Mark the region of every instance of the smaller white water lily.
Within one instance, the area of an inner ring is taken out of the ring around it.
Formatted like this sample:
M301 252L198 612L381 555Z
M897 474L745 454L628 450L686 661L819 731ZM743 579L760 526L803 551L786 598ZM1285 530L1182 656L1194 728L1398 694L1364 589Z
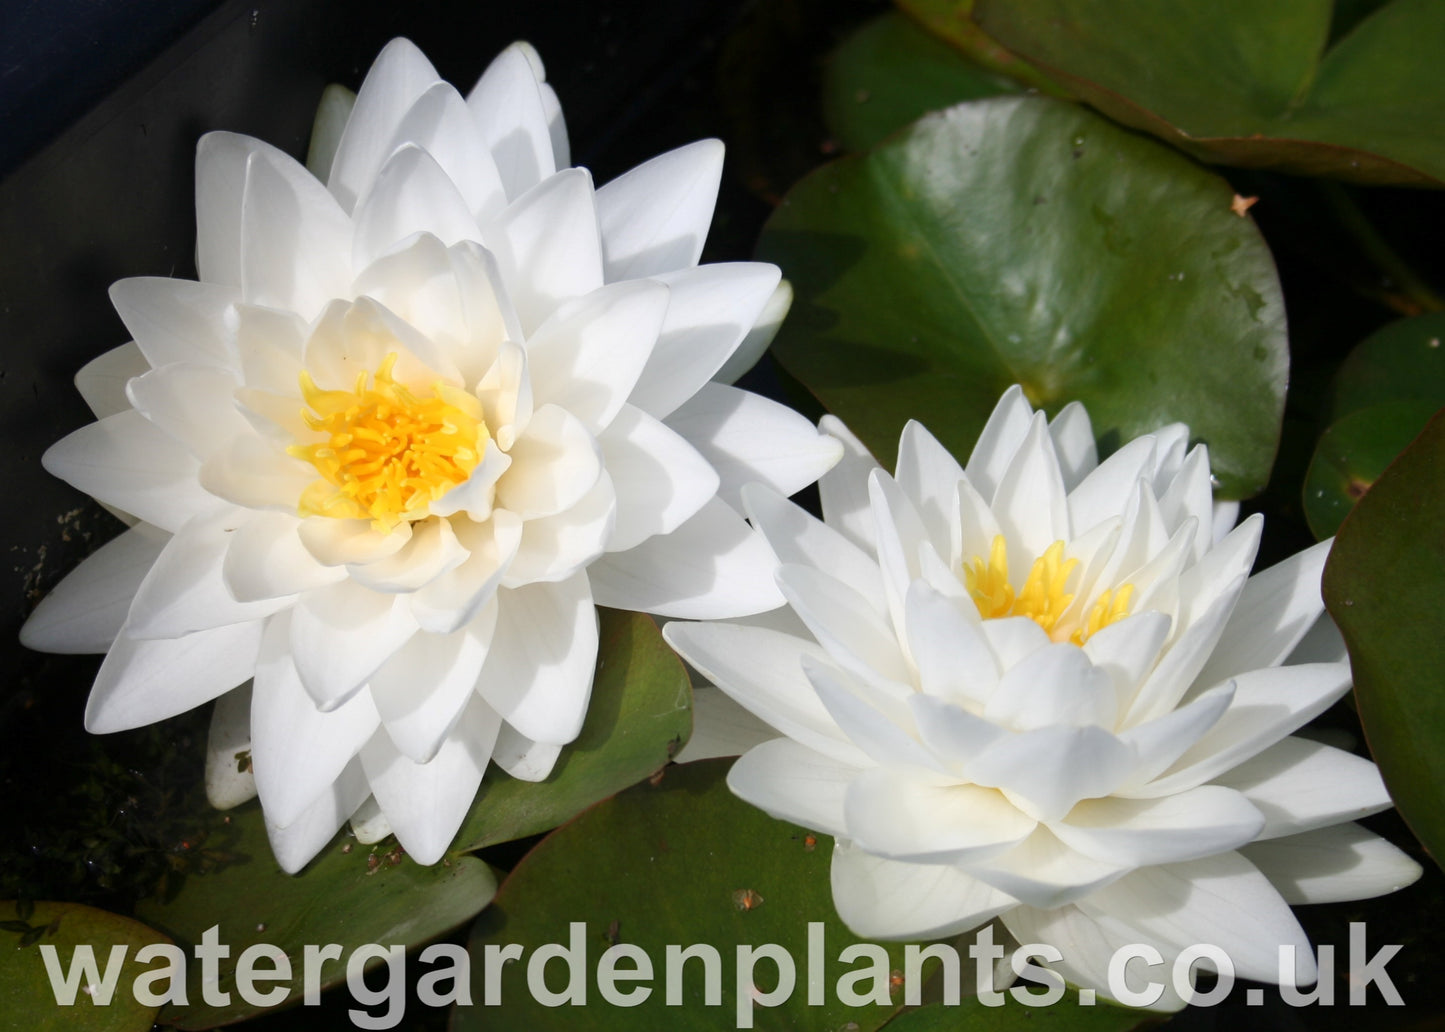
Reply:
M1065 959L1054 966L1071 982L1107 994L1109 957L1122 945L1152 944L1167 961L1198 942L1222 947L1242 978L1279 981L1278 946L1294 946L1299 984L1315 978L1313 953L1288 904L1358 899L1393 891L1418 877L1419 865L1353 820L1391 805L1372 762L1291 734L1349 690L1351 670L1320 602L1319 583L1327 542L1250 578L1262 526L1256 516L1231 529L1237 507L1213 503L1208 453L1178 424L1129 442L1100 464L1086 411L1072 403L1051 424L1013 387L1000 401L964 467L916 422L902 433L896 477L887 475L837 420L823 423L849 447L849 456L820 482L824 522L759 485L744 491L745 508L782 562L776 578L801 626L789 630L781 620L669 624L665 636L689 662L782 735L746 751L728 775L733 791L771 814L837 837L831 880L838 914L863 938L925 939L957 934L998 916L1019 942L1053 944ZM1171 988L1155 1006L1182 1006Z
M46 468L124 515L132 527L77 568L31 615L22 640L46 651L107 652L87 705L86 726L99 733L141 726L215 699L208 792L223 807L259 794L278 861L296 871L349 819L368 842L393 830L414 859L429 864L443 856L491 764L521 779L542 780L585 720L598 650L596 603L672 616L729 617L782 605L770 575L772 557L735 509L741 484L761 478L788 494L810 483L841 456L841 446L786 407L711 379L758 342L755 327L779 295L779 270L763 263L698 264L720 180L722 145L707 140L663 154L596 190L586 169L570 168L560 109L534 50L522 43L503 51L464 99L408 41L396 40L380 54L332 146L314 154L324 180L261 140L218 132L202 138L196 161L199 282L148 277L117 282L111 297L135 341L95 360L76 380L98 418L47 451Z

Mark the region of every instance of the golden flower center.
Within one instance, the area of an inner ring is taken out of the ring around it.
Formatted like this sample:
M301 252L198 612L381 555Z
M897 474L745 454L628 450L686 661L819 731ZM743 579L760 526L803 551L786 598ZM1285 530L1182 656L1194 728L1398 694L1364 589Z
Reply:
M1056 641L1069 641L1080 646L1092 634L1127 616L1134 588L1128 583L1101 593L1089 608L1087 615L1072 628L1060 624L1076 595L1066 592L1067 583L1079 560L1064 558L1065 542L1056 540L1033 564L1021 590L1015 591L1009 579L1006 539L1000 534L993 539L987 559L976 556L963 565L964 583L984 620L1021 615L1030 618Z
M374 373L360 373L352 390L321 390L306 370L299 375L305 406L301 414L309 427L325 436L320 442L289 447L288 453L312 464L321 476L304 491L299 503L300 514L371 520L377 530L388 531L399 523L425 518L430 504L467 479L480 460L490 438L478 399L464 390L438 381L427 395L416 393L392 378L398 355L389 353Z

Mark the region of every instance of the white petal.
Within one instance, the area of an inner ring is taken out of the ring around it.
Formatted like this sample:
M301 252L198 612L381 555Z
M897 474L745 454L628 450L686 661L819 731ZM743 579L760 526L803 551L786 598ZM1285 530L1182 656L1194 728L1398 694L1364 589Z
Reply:
M741 494L747 516L764 536L781 563L809 566L826 571L872 603L880 618L887 616L882 580L876 561L836 529L818 520L771 488L757 483L745 486Z
M985 719L1021 731L1025 731L1054 726L1113 728L1117 702L1113 682L1107 671L1095 667L1081 649L1069 643L1051 643L1035 651L1015 665L1006 669L983 712Z
M553 150L548 108L544 101L536 72L523 49L524 44L512 44L492 61L467 97L467 102L482 138L490 149L507 196L514 199L554 174L558 167Z
M625 405L599 438L604 464L617 492L617 522L607 547L615 551L629 550L655 534L671 532L696 513L716 493L720 480L712 467L682 436L631 404Z
M362 691L329 712L319 710L303 686L289 651L287 618L279 617L270 620L256 668L251 711L252 760L258 792L268 820L283 827L293 823L341 774L379 725L379 718L369 692Z
M430 518L414 524L411 536L404 546L392 555L367 564L346 567L349 578L363 587L382 593L408 593L416 591L461 565L468 557L468 551L458 540L449 521L442 518Z
M369 789L359 761L353 761L303 812L284 828L277 825L267 813L266 828L272 850L281 868L288 873L296 874L330 842L337 831L368 797Z
M1200 444L1190 451L1181 469L1160 499L1160 506L1167 526L1172 531L1192 518L1200 529L1192 536L1192 559L1197 562L1212 543L1213 507L1213 494L1207 446Z
M144 522L121 533L85 559L43 598L20 629L21 644L38 651L68 653L104 653L111 647L124 622L137 589L168 540L170 535Z
M970 872L979 879L1029 905L1042 908L1058 907L1083 899L1126 874L1130 866L1097 860L1086 856L1067 846L1046 828L1041 826L1021 844L994 858L970 866Z
M435 579L410 597L409 602L414 617L422 629L434 633L450 634L470 621L492 597L517 552L522 532L522 522L511 513L499 509L485 524L457 521L455 530L470 555L461 565Z
M106 352L86 363L76 374L74 380L77 389L98 420L128 410L132 407L126 391L129 381L150 371L151 366L136 344L131 342Z
M251 432L235 437L229 445L214 454L192 475L209 494L245 508L275 510L295 514L302 494L318 477L315 466L287 454L275 444Z
M860 440L836 417L829 415L823 417L819 424L820 431L838 440L843 446L843 456L833 468L818 480L824 521L869 553L874 550L874 534L869 489L870 473L880 466Z
M370 676L418 630L404 596L376 593L347 580L303 595L291 612L289 646L296 670L307 693L306 702L328 712L353 697Z
M968 778L978 784L1001 788L1019 807L1042 821L1061 819L1079 800L1109 795L1134 768L1134 751L1106 730L1096 726L1075 727L1053 726L1003 736L967 765Z
M1128 706L1148 673L1152 669L1171 628L1172 620L1162 612L1139 611L1092 634L1083 645L1084 653L1095 666L1107 672L1113 682L1116 698L1121 711Z
M582 296L603 285L601 246L590 176L584 169L568 169L546 179L511 204L487 230L485 242L496 258L524 331L530 335L564 301Z
M521 734L504 722L501 727L491 760L510 776L525 782L541 782L549 776L560 756L562 745L535 742Z
M774 265L747 262L710 264L661 277L670 289L670 299L657 344L629 398L632 403L657 418L665 418L716 374L748 334L779 283L779 271Z
M1070 526L1064 485L1044 414L1035 413L1028 432L1013 458L1000 477L992 502L992 510L1009 544L1011 569L1019 570L1018 576L1028 569L1033 557L1041 556L1055 541L1068 539ZM1021 561L1015 565L1015 554Z
M740 491L749 482L762 482L786 497L814 482L840 461L844 449L834 437L818 432L805 418L785 406L747 391L710 382L668 417L667 425L687 439L716 469L720 478L719 498L735 507L741 506Z
M250 715L252 688L247 684L221 696L215 702L208 736L205 781L207 799L213 807L223 810L230 809L255 797L257 793L251 760Z
M1258 839L1271 839L1346 821L1356 820L1388 808L1392 801L1375 765L1368 760L1322 744L1291 735L1215 778L1213 783L1238 790L1265 815L1266 823Z
M844 803L847 833L862 850L894 860L935 863L965 864L995 856L1019 843L1033 832L1037 823L1009 803L999 791L966 784L937 786L921 783L881 767L860 773L848 786Z
M305 318L314 318L331 299L348 296L351 281L350 246L352 231L350 219L323 185L293 159L276 149L258 145L248 161L241 230L242 296L249 303L293 311Z
M876 692L869 695L860 690L856 681L834 667L805 655L802 668L829 714L848 740L870 758L875 765L896 770L927 784L952 785L960 780L915 735L909 725L912 714L906 705L883 708Z
M604 472L590 491L569 510L550 517L528 520L523 525L515 556L503 575L502 587L513 588L541 581L558 581L578 573L603 554L614 527L617 507L616 492L610 476Z
M301 409L298 388L305 341L310 331L309 324L296 314L248 305L236 305L235 346L247 391L264 391L287 399L294 407L294 413L287 421L299 420Z
M519 733L536 742L561 745L572 741L580 731L590 695L598 645L597 617L585 571L563 581L499 591L497 625L476 691Z
M611 422L634 387L656 341L668 301L668 288L650 280L609 285L561 306L528 339L527 358L535 404L539 408L550 403L566 408L596 434Z
M327 566L317 561L302 543L299 534L300 520L288 514L251 512L244 524L230 536L222 571L225 584L232 596L239 601L252 601L293 595L325 586L346 578L346 570L341 566Z
M1156 446L1153 437L1146 436L1130 440L1090 471L1069 493L1068 500L1071 527L1076 535L1085 533L1105 520L1123 514L1126 502L1138 482L1151 468Z
M603 468L600 446L584 424L564 408L551 404L542 404L529 423L526 434L517 440L510 452L512 462L496 483L496 503L526 520L556 514L572 507L596 485Z
M227 507L219 511L190 519L169 541L139 587L130 610L127 633L134 638L177 638L196 631L257 620L291 605L292 599L284 596L257 602L237 602L228 590L222 572L230 537L249 515Z
M530 421L535 407L526 351L520 346L508 340L499 345L497 356L477 385L476 392L484 410L489 428L500 448L509 449Z
M467 201L447 174L430 154L415 144L407 143L390 155L356 208L350 258L353 268L363 269L418 232L433 235L447 246L479 236L476 220Z
M674 760L679 763L719 757L740 756L755 746L779 739L779 732L743 707L714 685L694 684L692 691L692 731L685 746L676 753Z
M969 481L985 499L992 499L1003 476L1015 453L1027 434L1032 416L1032 410L1018 384L1007 389L991 413L965 466L965 472Z
M131 380L126 386L126 395L134 407L170 436L183 443L192 454L202 461L226 445L238 434L250 432L250 426L235 406L236 380L231 372L213 367L188 364L174 364L147 373Z
M1200 683L1211 684L1245 671L1278 664L1293 651L1324 610L1320 590L1321 573L1332 543L1331 539L1298 553L1249 579L1210 661L1199 674Z
M423 764L414 762L396 749L386 735L375 735L360 754L372 792L401 844L417 863L427 865L439 862L466 815L478 790L501 724L498 717L478 700L464 714L433 759Z
M236 330L236 315L233 305L240 298L236 287L215 283L156 277L136 277L119 280L110 287L109 296L117 312L151 365L157 368L174 363L188 363L233 367L235 357L229 344Z
M597 194L598 215L602 231L606 278L610 281L652 276L697 265L710 224L720 182L724 152L721 140L709 139L689 144L652 158L602 187Z
M836 577L812 567L788 565L779 568L776 575L778 585L790 605L828 652L849 671L865 679L880 677L905 684L912 682L911 673L893 630L868 601Z
M538 83L548 124L550 138L556 167L564 168L570 165L570 147L560 102L553 88L544 81Z
M49 447L41 459L46 471L98 499L172 533L193 516L215 506L215 499L196 483L198 463L183 446L131 409L80 428Z
M800 661L805 653L822 662L827 655L813 642L772 629L721 623L672 623L663 626L664 639L687 661L735 701L802 746L854 765L869 762L857 749L849 745L803 673Z
M496 606L489 606L466 628L449 635L417 633L371 676L369 684L371 695L391 742L408 758L417 763L429 763L473 693L491 642L496 616Z
M1079 902L1080 909L1097 920L1107 915L1179 950L1200 942L1219 946L1231 957L1238 977L1273 983L1278 979L1278 946L1294 945L1299 973L1297 985L1315 981L1314 952L1293 914L1265 877L1237 852L1231 852L1203 859L1141 869Z
M1231 850L1254 839L1265 823L1261 814L1240 792L1211 785L1155 800L1107 798L1081 800L1063 821L1052 823L1049 828L1061 841L1083 854L1102 861L1137 867L1189 860Z
M1355 824L1344 824L1248 845L1239 851L1263 873L1288 904L1327 903L1360 900L1395 892L1415 882L1423 872L1419 864L1391 843Z
M716 619L758 613L781 605L784 599L771 578L776 562L764 539L727 505L714 497L696 514L671 533L655 535L631 550L606 554L587 569L598 605L688 619Z
M336 301L328 305L306 341L304 359L306 368L321 388L354 391L359 372L370 373L395 353L394 378L401 383L429 388L440 379L453 386L461 386L460 373L451 362L448 350L431 340L372 298L362 297L353 302Z
M1325 612L1320 615L1305 636L1290 654L1286 662L1295 664L1318 662L1340 662L1348 659L1348 651L1342 636L1329 613Z
M962 532L959 523L958 486L964 475L962 467L920 423L910 420L901 436L895 477L899 486L913 504L922 519L934 548L944 557L952 556Z
M249 137L227 132L209 132L198 141L195 164L197 233L196 262L200 280L238 289L242 283L242 252L243 200L249 156L260 143Z
M369 797L350 818L350 829L359 844L368 845L377 843L391 836L392 832L390 824L373 797ZM361 765L358 758L353 764Z
M834 836L847 835L844 813L844 800L849 783L861 774L859 768L833 759L786 738L775 738L749 750L731 767L727 779L729 787L736 795L774 817Z
M925 940L955 936L1016 905L1017 901L951 865L906 863L873 856L856 847L837 844L833 857L831 881L834 901L841 918L853 933L867 940L880 939Z
M1236 693L1232 705L1213 727L1164 774L1136 794L1153 795L1175 792L1208 781L1277 742L1325 710L1351 688L1349 663L1335 664L1310 664L1253 671L1235 677Z
M326 566L344 566L378 562L396 554L410 541L413 532L411 523L403 521L388 531L377 530L368 519L337 519L326 517L311 517L301 521L296 531L302 544L315 560Z
M259 621L202 631L177 639L136 641L121 631L102 664L86 705L85 727L93 733L108 733L142 726L180 714L231 690L251 676L256 665L263 624Z
M345 211L350 212L369 185L393 143L396 131L406 113L439 78L434 68L417 47L409 41L401 38L391 41L382 49L363 82L331 164L328 186Z
M1134 772L1115 792L1120 795L1130 796L1171 766L1215 724L1233 702L1236 684L1231 681L1203 693L1183 706L1162 716L1127 729L1119 734L1120 739L1134 748L1139 758Z
M432 86L409 109L396 130L389 152L408 142L416 144L432 156L461 195L474 217L482 222L492 218L505 206L506 196L495 162L475 126L473 117L464 100L451 85L443 82Z
M757 317L753 326L733 351L731 355L712 378L719 383L732 384L754 367L773 341L792 305L794 294L791 284L786 280L781 280Z
M355 106L356 93L336 83L330 83L323 90L312 125L312 129L306 157L306 167L323 182L328 179L342 134Z
M1049 430L1058 459L1066 490L1072 491L1098 464L1097 447L1090 419L1083 405L1076 401L1064 406L1049 424Z

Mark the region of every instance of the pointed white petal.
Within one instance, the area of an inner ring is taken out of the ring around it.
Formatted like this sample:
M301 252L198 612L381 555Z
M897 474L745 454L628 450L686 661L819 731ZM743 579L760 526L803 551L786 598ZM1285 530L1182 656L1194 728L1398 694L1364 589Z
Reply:
M156 368L175 363L189 363L234 368L235 357L229 344L236 330L234 303L240 298L236 287L215 283L156 277L136 277L119 280L110 287L109 296L117 312L151 365Z
M538 75L521 43L510 46L493 60L467 97L467 102L482 138L490 149L503 185L509 198L515 199L554 173L558 167L553 149L548 106L544 101Z
M695 684L692 691L692 732L686 744L674 757L675 762L684 763L710 758L742 755L757 745L779 739L779 732L743 707L714 685Z
M449 634L471 621L492 597L517 552L522 534L522 522L510 512L498 509L486 523L478 524L459 520L454 527L469 555L461 565L437 578L409 597L409 603L414 617L422 629L434 633Z
M302 494L318 477L315 467L304 461L289 455L274 443L253 433L236 436L228 445L212 455L192 476L208 494L245 508L274 510L295 514Z
M604 554L615 523L617 504L616 492L611 477L604 471L589 492L570 509L553 516L529 520L522 524L521 535L515 555L502 577L502 587L512 588L543 581L558 581L578 574Z
M893 630L872 604L843 582L823 571L808 566L786 565L777 569L776 580L785 598L817 639L840 664L861 678L880 677L905 684L912 682L912 675Z
M437 163L461 195L476 220L485 221L493 217L506 205L506 195L495 162L475 126L473 117L462 97L451 85L443 82L434 85L418 98L401 120L388 151L393 154L398 147L410 142L424 149Z
M403 596L377 593L347 580L303 595L290 613L289 649L297 674L307 693L306 703L328 712L355 696L370 676L419 629Z
M38 651L66 653L104 653L111 647L125 620L136 591L170 537L156 527L143 523L125 531L86 558L41 600L20 630L20 643Z
M708 139L689 144L652 158L602 187L597 194L598 216L602 231L606 277L610 281L652 276L697 265L710 224L721 177L724 149L720 140Z
M403 521L388 531L377 530L368 519L337 519L326 517L311 517L300 521L297 531L300 541L315 560L326 566L344 566L378 562L396 554L409 542L413 532L411 523Z
M1348 823L1252 844L1239 851L1266 876L1284 900L1291 905L1353 901L1392 893L1415 882L1423 872L1421 865L1391 843L1356 824Z
M1085 533L1105 520L1123 514L1126 501L1135 490L1138 481L1150 471L1156 448L1154 438L1147 436L1129 441L1087 473L1067 496L1071 526L1075 535Z
M992 502L992 510L1009 544L1011 569L1026 571L1034 558L1042 555L1054 542L1069 539L1070 523L1063 480L1044 415L1040 412L1034 415L1027 433L1013 458L1000 476ZM1015 553L1021 561L1014 564Z
M501 727L491 760L510 776L522 781L537 782L545 780L550 774L560 756L562 745L531 741L504 722Z
M93 733L106 733L139 727L177 715L220 695L245 681L255 669L262 630L262 621L201 631L178 639L136 641L121 631L102 664L86 705L85 727Z
M1240 792L1210 784L1160 799L1140 800L1105 798L1083 800L1061 821L1050 824L1050 829L1061 841L1083 854L1102 861L1138 867L1196 859L1231 850L1254 839L1264 825L1264 817Z
M126 391L129 380L149 373L151 366L136 344L131 342L106 352L88 362L77 371L74 380L77 389L98 420L128 410L132 407Z
M950 557L956 549L961 532L959 525L958 486L964 475L962 467L920 423L911 420L905 427L901 436L895 477L899 486L917 510L928 532L930 541L941 556Z
M907 863L876 857L855 846L837 845L834 852L831 877L833 896L840 917L853 933L867 940L880 939L926 940L954 936L978 925L1016 905L1017 901L951 865Z
M965 864L995 856L1021 842L1034 831L1037 822L1014 807L996 790L965 784L939 786L924 784L885 768L876 768L859 773L847 787L844 804L847 833L857 846L873 854L895 860L936 863Z
M732 384L753 368L767 350L778 332L792 305L794 294L791 284L786 280L781 280L757 317L752 327L733 351L731 355L712 378L719 383Z
M824 521L867 552L874 552L874 534L868 485L872 471L881 467L857 437L836 417L827 415L819 423L820 431L840 441L843 446L843 456L833 468L818 480Z
M630 403L622 407L617 416L599 438L604 465L613 482L617 496L617 520L607 547L615 551L629 550L655 534L671 532L696 513L717 491L720 479L710 464L679 434Z
M485 245L494 253L523 329L529 336L565 301L585 295L603 285L601 246L590 176L584 169L569 169L547 178L510 205L486 231Z
M201 461L228 444L234 436L250 432L250 425L235 406L236 379L230 371L212 367L189 364L175 364L146 373L128 382L125 393L132 405L163 431L180 442Z
M329 177L338 144L355 105L356 93L334 82L324 87L314 119L305 162L307 169L324 183Z
M222 570L224 582L232 597L243 602L288 596L323 587L346 578L345 567L323 565L304 547L299 536L300 520L287 513L251 512L243 525L230 535Z
M1020 732L1054 726L1113 728L1115 723L1116 697L1113 682L1107 671L1095 667L1081 649L1069 643L1049 643L1005 670L982 715L987 719Z
M1130 869L1128 865L1097 860L1080 853L1065 844L1045 827L1041 826L1021 844L996 857L970 866L970 872L979 879L1029 905L1042 908L1058 907L1081 900L1125 875Z
M714 466L720 478L719 497L733 507L741 506L741 487L751 482L764 483L786 497L814 482L840 461L844 449L834 437L818 432L805 418L785 406L747 391L710 382L668 417L666 424L685 438Z
M354 213L355 226L350 255L352 268L363 269L417 233L430 234L447 246L463 240L474 239L480 234L471 208L453 181L430 154L415 144L408 143L401 146L387 158L369 189L359 202Z
M499 591L497 623L489 653L476 688L480 696L520 734L536 742L561 745L572 741L581 729L591 690L598 645L597 617L585 571L566 580Z
M969 481L985 499L992 499L1005 472L1028 432L1032 416L1032 410L1018 384L1007 389L994 408L965 466L965 472Z
M1361 818L1388 808L1392 801L1375 765L1365 758L1291 735L1215 778L1213 783L1238 790L1265 815L1266 823L1258 838L1269 839Z
M784 601L771 576L777 563L763 538L727 505L714 497L672 533L654 535L632 550L606 554L587 568L597 604L686 619L718 619L760 612L780 606Z
M266 814L266 829L272 850L281 868L289 874L297 874L322 850L346 821L367 800L369 789L359 761L353 761L305 810L285 827L279 826Z
M1098 465L1097 448L1091 422L1083 405L1076 401L1064 406L1049 424L1049 430L1058 459L1066 490L1071 491Z
M196 263L200 280L226 287L240 288L242 281L242 251L243 199L249 156L260 143L249 137L227 132L211 132L202 136L197 146L195 165L197 234Z
M553 404L542 404L528 425L527 431L513 446L510 453L511 463L496 483L496 503L526 520L556 514L572 507L594 487L603 469L601 447L582 422L565 409Z
M967 765L968 778L977 784L1001 788L1020 807L1042 821L1058 821L1082 799L1108 796L1132 771L1135 760L1133 750L1108 731L1096 726L1075 727L1053 726L1002 736Z
M774 817L834 836L848 835L848 827L844 817L844 800L850 782L861 774L859 768L837 761L786 738L773 738L746 752L730 769L727 780L729 788L738 796Z
M223 810L230 809L255 797L257 793L251 760L250 716L252 688L247 684L219 697L215 702L208 736L205 781L207 799L213 807Z
M392 555L367 564L346 567L349 579L365 588L385 594L410 593L418 590L461 565L468 557L468 551L459 541L449 521L442 518L431 518L414 523L411 536L404 546Z

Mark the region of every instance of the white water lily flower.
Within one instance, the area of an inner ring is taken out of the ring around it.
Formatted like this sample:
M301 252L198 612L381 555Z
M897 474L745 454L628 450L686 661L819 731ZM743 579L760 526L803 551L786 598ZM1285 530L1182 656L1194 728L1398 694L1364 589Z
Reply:
M740 484L759 478L788 494L815 480L843 450L790 409L709 379L744 342L780 284L777 268L759 263L697 265L718 187L723 147L709 140L659 156L596 191L586 169L570 168L559 107L530 46L503 51L464 99L404 40L387 46L364 82L322 182L284 153L251 138L218 132L202 139L196 160L199 282L150 278L119 281L111 297L135 341L91 363L76 380L100 420L59 441L44 457L47 469L129 517L134 526L78 567L31 615L23 640L41 650L106 652L85 716L96 733L139 727L216 698L208 788L218 806L259 794L279 862L297 871L349 817L369 841L392 830L418 862L436 862L462 822L489 762L527 780L543 779L584 722L598 645L595 603L671 616L726 617L780 606L768 552L735 510ZM255 776L236 768L249 748Z
M836 420L823 425L847 443L851 455L820 482L825 521L818 521L763 485L744 490L745 507L782 562L776 579L805 631L780 624L672 623L666 637L689 662L782 735L745 752L728 776L733 791L771 814L837 836L831 879L838 914L863 938L925 939L953 935L998 916L1020 943L1052 943L1065 957L1056 967L1072 982L1108 994L1108 958L1120 945L1151 944L1169 961L1196 942L1223 947L1241 977L1277 982L1277 946L1295 946L1300 983L1314 979L1313 953L1288 904L1365 898L1412 882L1421 869L1398 849L1352 822L1391 803L1372 762L1291 734L1350 689L1350 668L1322 620L1319 580L1328 542L1250 578L1262 525L1256 516L1233 528L1235 507L1214 505L1206 447L1186 451L1187 430L1178 424L1130 442L1100 464L1085 409L1069 404L1051 424L1014 387L1002 398L963 468L916 422L903 431L896 477L888 476ZM1157 1006L1181 1005L1171 990Z

